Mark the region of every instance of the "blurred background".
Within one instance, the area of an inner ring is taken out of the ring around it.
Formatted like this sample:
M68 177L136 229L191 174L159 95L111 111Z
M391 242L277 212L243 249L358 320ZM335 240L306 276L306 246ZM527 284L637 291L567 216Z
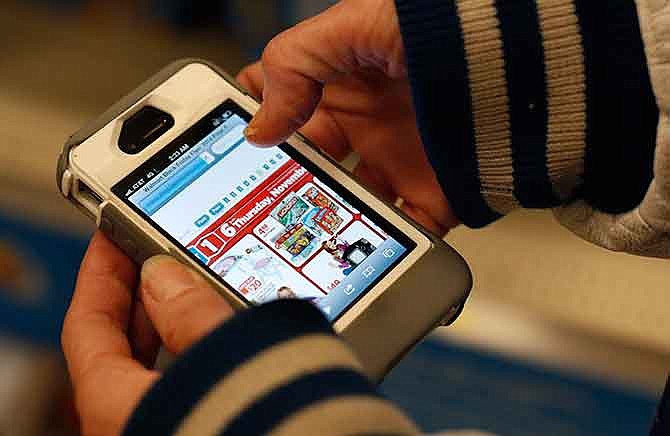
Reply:
M0 436L77 435L77 425L58 342L60 326L73 288L76 271L92 229L90 224L57 195L54 178L55 159L68 136L170 61L182 57L206 57L233 73L258 56L267 40L282 29L328 6L330 0L41 0L0 0L0 279ZM440 329L401 363L382 386L386 394L396 400L428 431L453 428L479 428L505 435L646 435L670 364L669 263L609 253L584 243L557 225L549 213L519 212L483 231L455 230L448 239L470 261L477 283L463 317L453 327Z

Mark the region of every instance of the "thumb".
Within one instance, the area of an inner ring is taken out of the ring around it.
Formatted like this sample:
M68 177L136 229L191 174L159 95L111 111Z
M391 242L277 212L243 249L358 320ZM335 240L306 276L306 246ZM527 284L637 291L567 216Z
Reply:
M250 142L260 146L272 146L282 142L309 121L321 100L324 86L340 76L365 68L375 68L395 78L406 75L403 45L394 0L344 0L323 13L292 28L273 39L265 49L262 60L265 83L262 105L245 133Z
M212 331L221 323L232 316L233 309L200 275L168 256L158 256L147 260L142 269L140 287L141 297L148 315L155 327L167 349L174 354L181 353Z

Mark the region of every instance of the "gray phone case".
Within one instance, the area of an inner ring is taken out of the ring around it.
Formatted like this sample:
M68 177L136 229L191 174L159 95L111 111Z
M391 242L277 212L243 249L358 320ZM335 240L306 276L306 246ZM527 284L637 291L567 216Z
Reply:
M443 241L415 225L424 234L429 238L435 247L420 259L376 300L374 305L343 330L340 334L354 349L372 379L380 381L410 349L433 329L441 325L448 325L457 319L461 312L472 288L472 275L466 262L456 251ZM193 63L204 64L219 74L245 94L249 95L232 77L210 62L199 59L185 59L174 62L149 79L95 120L71 136L64 146L58 162L57 173L57 183L61 193L63 176L69 165L70 152L143 98L162 83L186 66ZM169 254L185 262L185 255L179 251L167 250L150 238L123 213L112 205L106 203L101 210L99 228L139 265L154 255ZM401 323L391 336L379 326L397 325ZM425 302L433 307L434 319L426 318ZM70 196L69 200L90 217L89 212ZM209 281L219 289L222 285L208 276ZM413 223L402 211L396 209L397 213ZM416 296L415 301L408 301L408 296Z
M56 176L57 185L61 194L63 176L69 165L69 158L71 150L81 144L143 98L153 90L189 64L196 63L204 64L222 76L244 94L249 95L231 76L214 64L205 60L188 58L175 61L167 66L143 83L97 118L86 125L70 137L64 145L58 160ZM108 204L103 207L99 228L129 256L140 265L150 257L160 254L175 254L173 253L164 253L164 249L154 241L149 238L130 220L114 206ZM69 195L67 199L71 202L81 211L90 218L95 219L86 208L80 207L82 206Z

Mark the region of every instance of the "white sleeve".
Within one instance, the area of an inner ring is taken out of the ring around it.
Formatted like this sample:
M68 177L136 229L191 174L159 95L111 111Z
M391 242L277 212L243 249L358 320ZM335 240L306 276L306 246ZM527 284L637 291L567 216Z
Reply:
M653 257L670 258L670 31L670 2L650 0L636 0L639 17L651 79L660 113L654 171L655 177L642 203L633 211L619 215L612 215L596 211L582 201L556 209L555 214L562 224L580 236L596 244L612 250Z

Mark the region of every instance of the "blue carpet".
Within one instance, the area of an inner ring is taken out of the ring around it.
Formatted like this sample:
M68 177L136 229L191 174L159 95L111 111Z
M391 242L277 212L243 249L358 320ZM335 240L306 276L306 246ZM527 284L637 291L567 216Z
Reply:
M23 280L30 282L35 279L40 289L29 289L30 292L36 291L36 298L15 297L26 291L9 289L7 283L0 282L0 333L30 342L55 347L59 347L59 337L63 319L73 291L77 270L87 245L85 240L45 229L5 215L0 215L0 247L3 251L3 256L13 255L22 270Z
M427 431L467 428L483 429L505 436L625 436L646 435L654 413L655 399L509 360L433 341L426 341L415 349L392 373L383 384L383 391L401 406ZM77 270L88 241L40 228L13 218L0 215L0 248L14 250L28 273L43 277L46 289L39 300L26 302L10 297L16 291L0 287L0 333L12 335L30 342L58 347L61 325L75 282Z
M470 428L485 430L503 436L626 436L648 435L655 411L657 399L603 385L584 379L554 372L544 369L434 341L426 341L415 349L389 376L382 385L383 391L408 412L425 431Z

